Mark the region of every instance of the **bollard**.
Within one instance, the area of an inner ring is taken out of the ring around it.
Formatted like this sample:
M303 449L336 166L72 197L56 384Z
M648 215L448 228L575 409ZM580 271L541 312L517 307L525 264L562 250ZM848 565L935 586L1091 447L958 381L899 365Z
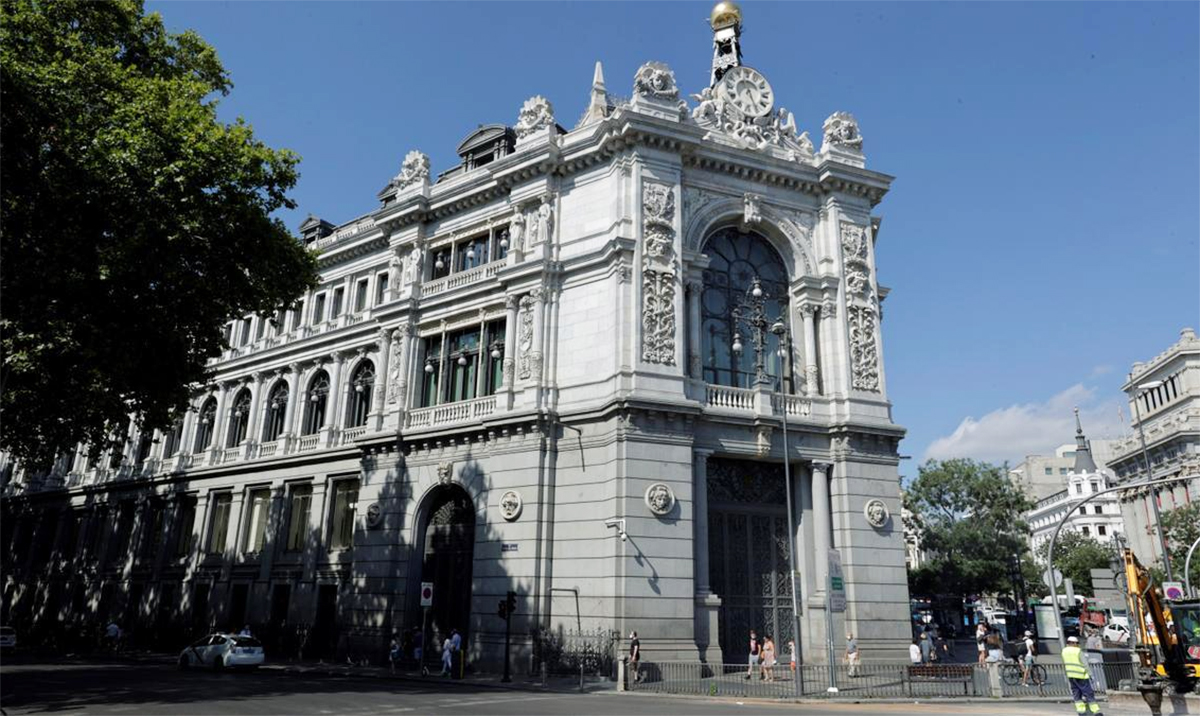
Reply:
M626 691L626 667L627 657L623 657L618 661L617 688L618 692L622 692Z
M988 677L990 694L992 698L1003 698L1003 690L1001 677L998 663L988 663L986 666L988 673Z

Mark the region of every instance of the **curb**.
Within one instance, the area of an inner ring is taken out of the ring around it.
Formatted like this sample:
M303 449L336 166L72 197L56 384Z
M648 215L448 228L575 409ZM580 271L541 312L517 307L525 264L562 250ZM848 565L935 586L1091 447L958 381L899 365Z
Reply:
M457 687L469 686L514 691L533 691L576 694L603 691L616 692L615 683L603 682L587 682L582 692L577 686L561 686L536 682L518 681L507 683L490 680L455 679L433 676L426 677L411 673L393 673L381 667L351 667L335 665L315 666L271 664L259 667L260 673L269 673L279 676L339 677L351 677L431 685L451 685Z

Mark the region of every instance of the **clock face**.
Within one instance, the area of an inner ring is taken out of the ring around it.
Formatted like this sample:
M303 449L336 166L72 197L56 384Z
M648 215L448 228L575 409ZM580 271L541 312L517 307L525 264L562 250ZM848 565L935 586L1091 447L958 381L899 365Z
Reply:
M757 70L744 66L737 66L730 69L724 74L717 88L720 97L733 105L746 115L754 117L766 115L773 108L773 92L768 82Z

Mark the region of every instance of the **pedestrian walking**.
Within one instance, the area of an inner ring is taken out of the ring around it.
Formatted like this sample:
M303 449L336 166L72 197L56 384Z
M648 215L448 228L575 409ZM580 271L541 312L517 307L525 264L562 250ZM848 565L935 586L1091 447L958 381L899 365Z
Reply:
M952 661L952 654L947 640L944 635L944 631L940 629L936 632L934 647L934 654L936 659L947 662Z
M921 652L918 639L914 638L909 647L909 655L911 664L916 665L921 664L922 660Z
M988 634L988 630L986 622L980 622L977 626L975 636L978 653L977 662L980 666L985 664L987 655L986 638Z
M1022 686L1029 687L1028 678L1035 661L1036 649L1036 644L1031 631L1025 630L1023 640L1024 652L1022 660Z
M761 644L758 638L755 630L751 629L749 643L748 669L745 677L746 681L752 678L755 667L759 664L761 651Z
M115 653L120 651L122 635L122 631L119 625L113 620L107 625L105 633L105 639L109 648Z
M857 643L852 634L848 633L846 636L845 661L848 667L847 672L849 677L858 677L859 653Z
M1089 712L1094 716L1102 716L1101 708L1095 697L1089 671L1083 659L1078 637L1072 636L1067 638L1067 645L1063 650L1061 654L1065 670L1069 683L1076 712L1081 715Z
M397 662L401 660L403 656L403 651L397 634L394 633L390 643L388 657L391 673L395 674Z
M456 628L452 628L451 633L451 675L453 676L456 670L460 678L463 673L462 661L462 636Z
M246 623L238 635L240 636L247 637L251 637L253 636L250 625Z
M762 655L762 665L763 679L768 682L774 681L774 667L776 663L776 650L774 642L770 635L766 635L763 640Z
M450 676L452 672L452 649L453 649L451 637L444 637L442 644L442 670L438 676Z
M632 679L635 684L641 681L639 665L640 659L640 641L636 631L632 631L630 636L629 660L632 673Z
M794 640L789 640L788 644L790 660L790 668L793 673L796 671L796 655L795 644Z
M921 659L921 663L928 664L932 662L932 642L927 632L922 632L920 636L919 647Z

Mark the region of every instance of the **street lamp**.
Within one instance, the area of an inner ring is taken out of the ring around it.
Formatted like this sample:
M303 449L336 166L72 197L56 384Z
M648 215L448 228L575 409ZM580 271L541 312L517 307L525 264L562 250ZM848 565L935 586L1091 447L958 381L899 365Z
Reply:
M1147 392L1161 386L1164 381L1158 380L1137 385L1134 400L1135 417L1137 421L1142 453L1146 469L1146 477L1148 481L1153 481L1152 467L1149 457L1138 401ZM1168 581L1174 581L1170 557L1166 541L1162 531L1160 510L1158 503L1158 496L1153 484L1150 489L1150 494L1155 520L1155 529L1162 553L1166 573Z
M769 377L765 370L766 333L768 325L765 302L770 298L764 292L757 276L752 279L751 287L744 298L732 311L735 332L732 347L734 353L740 355L743 349L740 336L736 331L739 324L743 324L748 328L755 351L756 386L769 383ZM797 557L793 508L793 497L788 440L787 403L784 399L781 412L784 471L788 525L791 597L793 618L793 636L797 665L794 676L795 695L800 698L803 692L802 657L800 637L800 626L796 577L797 569ZM770 326L769 331L778 338L780 363L779 392L783 392L782 375L788 366L787 359L791 352L791 341L790 334L781 314ZM829 625L830 614L826 607L827 630L829 637L829 657L831 690L835 690L832 648L832 631Z

